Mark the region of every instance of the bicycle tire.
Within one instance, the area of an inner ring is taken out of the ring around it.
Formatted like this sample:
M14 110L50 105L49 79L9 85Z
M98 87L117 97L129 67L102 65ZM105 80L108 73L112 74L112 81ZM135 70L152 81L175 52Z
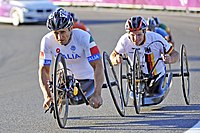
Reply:
M124 117L125 115L125 110L124 105L123 96L121 92L121 90L119 86L119 83L117 78L116 73L113 66L107 53L105 52L103 52L103 59L104 69L104 73L106 78L107 84L109 88L111 95L112 98L115 106L117 110L120 115L120 116ZM112 77L114 81L111 81L111 79Z
M66 92L66 88L67 78L66 80L67 74L66 63L64 57L60 52L56 57L55 64L54 63L53 80L53 87L54 105L54 109L57 122L60 128L64 128L67 123L68 111L68 107L69 105Z
M180 54L180 58L181 58L180 62L181 72L182 88L184 97L184 99L187 105L191 104L190 103L190 78L189 69L187 55L186 48L184 44L182 46L181 44Z
M136 81L141 78L141 74L140 59L139 54L136 48L134 51L133 58L133 62L132 67L133 65L132 74L132 85L133 95L134 93L133 97L134 101L133 101L136 113L139 114L140 112L140 107L142 100L142 92L140 88L140 81Z

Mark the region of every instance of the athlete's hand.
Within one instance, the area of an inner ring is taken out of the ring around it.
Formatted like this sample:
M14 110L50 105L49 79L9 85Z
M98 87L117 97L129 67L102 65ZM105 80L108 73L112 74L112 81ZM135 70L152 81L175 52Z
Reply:
M43 105L43 107L46 111L48 109L53 101L53 98L52 97L48 97L46 98L45 99Z
M173 61L172 57L170 55L166 54L166 56L165 54L163 59L164 63L169 64L171 64Z
M95 95L95 94L90 98L89 102L90 106L96 109L100 107L102 105L103 101L101 95Z
M117 54L111 61L113 65L117 65L122 63L123 59L121 55L119 54Z

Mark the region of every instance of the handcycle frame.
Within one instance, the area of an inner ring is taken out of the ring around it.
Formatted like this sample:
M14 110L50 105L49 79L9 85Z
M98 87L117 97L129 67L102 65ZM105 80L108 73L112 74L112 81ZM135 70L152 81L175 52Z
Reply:
M46 113L49 109L51 114L52 113L54 118L56 119L59 127L61 128L65 128L67 121L69 105L75 105L84 103L87 105L89 105L89 103L88 99L85 94L82 90L80 86L80 83L78 83L73 74L69 75L68 76L69 69L67 69L65 59L64 57L60 52L56 57L55 61L54 66L52 77L52 81L48 81L49 87L53 95L53 102L49 108L44 112ZM77 96L81 97L83 99L77 99ZM79 93L78 94L74 94L75 91Z
M189 94L190 90L190 86L189 77L190 76L189 71L187 55L186 48L184 44L182 44L180 50L180 71L181 72L177 73L171 71L171 67L169 64L169 69L167 73L166 74L167 81L164 86L162 92L156 95L150 96L146 96L148 86L146 85L147 81L151 75L144 76L141 71L141 67L139 59L139 55L136 48L134 51L133 58L132 62L129 58L123 56L123 60L124 60L126 65L125 68L125 74L123 73L123 69L124 63L122 63L119 67L119 81L118 81L114 67L111 62L107 53L103 51L103 61L109 63L104 63L105 74L108 86L112 92L114 86L118 86L117 89L119 93L118 99L119 103L116 103L116 95L113 96L111 92L111 94L116 107L118 112L121 116L125 116L125 111L124 107L128 106L129 95L130 91L132 91L134 95L133 96L133 101L136 113L139 114L140 112L140 106L144 106L155 105L160 103L164 100L168 93L171 86L173 77L181 77L183 94L186 104L189 105L190 99ZM108 73L109 69L113 71L111 75L115 75L115 79L111 81L109 75L105 73ZM156 62L150 73L152 73L157 63ZM124 82L125 80L126 87L124 88L123 80ZM158 58L157 62L160 60ZM111 83L115 83L116 84L111 84Z

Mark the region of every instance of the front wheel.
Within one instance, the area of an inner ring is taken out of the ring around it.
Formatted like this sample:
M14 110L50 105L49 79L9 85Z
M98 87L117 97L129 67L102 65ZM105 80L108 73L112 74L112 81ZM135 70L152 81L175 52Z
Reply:
M138 115L140 112L140 106L142 102L142 93L143 95L140 81L141 75L142 73L141 72L140 59L138 51L135 48L133 56L132 72L132 87L134 102L133 100L134 104L135 110Z
M61 53L59 53L56 58L54 66L53 79L53 87L54 105L55 116L57 120L57 122L60 128L64 128L67 122L68 112L68 103L66 87L67 89L67 82L66 78L67 76L67 72L66 65L64 57Z
M103 57L104 71L107 83L108 86L110 91L111 95L112 98L116 108L118 112L122 117L125 116L125 110L124 105L123 96L121 92L121 90L119 86L119 83L117 78L116 73L109 57L107 53L105 52L103 52Z

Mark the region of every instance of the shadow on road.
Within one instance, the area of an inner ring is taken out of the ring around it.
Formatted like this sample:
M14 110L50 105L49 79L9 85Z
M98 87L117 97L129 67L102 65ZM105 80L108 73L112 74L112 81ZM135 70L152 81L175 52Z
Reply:
M136 114L131 116L121 117L117 115L115 116L98 116L76 117L70 117L69 120L72 121L91 121L91 126L90 124L80 125L76 126L70 125L66 128L64 129L73 130L73 129L80 130L93 130L104 131L102 130L111 131L118 131L116 130L123 131L137 131L141 130L143 131L148 129L148 131L152 130L156 130L163 131L176 129L174 130L180 130L180 132L182 132L186 130L196 124L199 120L200 116L199 111L200 105L196 104L193 105L177 106L176 105L172 106L167 106L154 109L153 109L147 113L148 112L141 112L141 114Z

